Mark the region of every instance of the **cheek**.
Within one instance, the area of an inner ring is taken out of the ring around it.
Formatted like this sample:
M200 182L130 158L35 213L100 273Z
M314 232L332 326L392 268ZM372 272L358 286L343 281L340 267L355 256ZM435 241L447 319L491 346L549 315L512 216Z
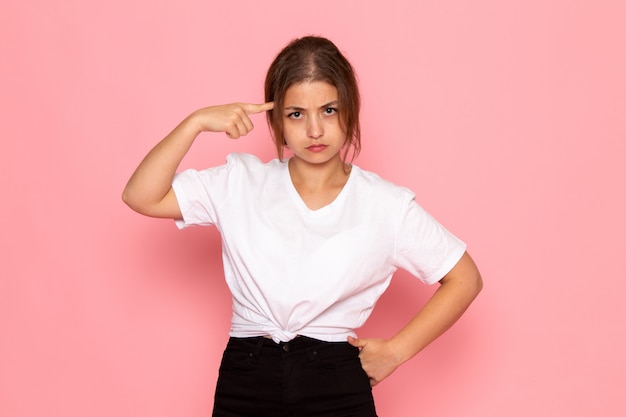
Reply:
M291 139L297 138L298 134L298 130L297 126L293 126L295 125L290 123L285 123L283 126L283 134L284 138L287 142Z
M335 121L337 122L331 124L329 127L333 131L336 136L340 136L345 138L346 142L348 140L346 127L341 123L339 121Z
M337 124L339 129L345 134L343 135L347 135L347 126L344 120L344 118L340 117L337 120Z

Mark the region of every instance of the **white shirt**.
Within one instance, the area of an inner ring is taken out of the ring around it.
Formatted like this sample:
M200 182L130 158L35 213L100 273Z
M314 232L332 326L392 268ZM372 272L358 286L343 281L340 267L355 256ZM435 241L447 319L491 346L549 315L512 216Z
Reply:
M365 322L377 301L389 284L393 273L401 267L428 284L437 282L455 265L465 251L465 244L448 232L417 204L411 191L386 181L376 175L353 166L348 180L341 192L331 204L317 210L308 209L291 182L286 161L273 160L265 164L254 156L246 154L230 154L225 165L200 171L188 170L176 175L173 186L184 220L176 221L179 228L194 225L215 225L221 233L225 277L233 298L233 314L230 335L235 337L270 336L276 341L289 341L298 334L326 341L343 341Z

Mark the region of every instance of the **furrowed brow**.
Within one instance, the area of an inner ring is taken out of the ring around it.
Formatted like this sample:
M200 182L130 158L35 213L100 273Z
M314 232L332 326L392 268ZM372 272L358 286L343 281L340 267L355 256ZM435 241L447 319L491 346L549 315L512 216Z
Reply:
M330 107L337 107L339 103L338 100L334 100L334 101L328 103L321 106L320 105L320 109L324 109Z
M285 109L283 110L294 111L298 111L302 112L307 110L306 109L302 107L298 106L288 106L283 108ZM338 100L335 100L328 103L324 104L319 107L320 109L324 109L330 107L335 107L339 104Z
M301 112L305 110L304 108L296 106L290 106L288 107L284 107L284 110L295 111L299 111Z

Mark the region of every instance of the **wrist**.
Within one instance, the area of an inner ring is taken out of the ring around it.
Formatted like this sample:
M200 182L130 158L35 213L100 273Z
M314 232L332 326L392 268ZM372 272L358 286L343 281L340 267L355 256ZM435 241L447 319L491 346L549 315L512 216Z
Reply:
M404 363L413 357L418 351L413 348L410 343L400 337L396 336L388 340L389 348L396 361L399 366Z
M201 133L208 130L203 124L201 110L197 110L191 114L184 120L183 124L185 125L185 129L191 134L195 137Z

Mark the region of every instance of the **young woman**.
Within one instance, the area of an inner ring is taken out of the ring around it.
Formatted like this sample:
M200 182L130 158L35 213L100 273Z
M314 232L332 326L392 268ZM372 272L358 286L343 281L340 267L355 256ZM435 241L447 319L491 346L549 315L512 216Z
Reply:
M123 199L131 208L144 215L175 219L178 226L215 225L222 235L225 276L234 300L230 338L223 356L215 397L214 416L352 416L367 417L376 415L371 389L450 327L459 318L482 288L481 277L464 244L442 227L414 201L414 194L348 162L349 155L356 156L360 148L359 95L353 68L332 42L322 37L305 37L291 42L279 53L267 72L264 104L237 103L204 108L189 115L144 158L124 190ZM398 268L405 269L428 284L439 283L439 288L415 316L392 339L358 338L354 330L362 326ZM266 112L279 158L266 163L249 154L230 154L225 165L199 171L189 170L176 174L178 165L201 132L221 132L234 139L247 135L253 128L250 114ZM285 148L292 154L288 159L282 155Z

